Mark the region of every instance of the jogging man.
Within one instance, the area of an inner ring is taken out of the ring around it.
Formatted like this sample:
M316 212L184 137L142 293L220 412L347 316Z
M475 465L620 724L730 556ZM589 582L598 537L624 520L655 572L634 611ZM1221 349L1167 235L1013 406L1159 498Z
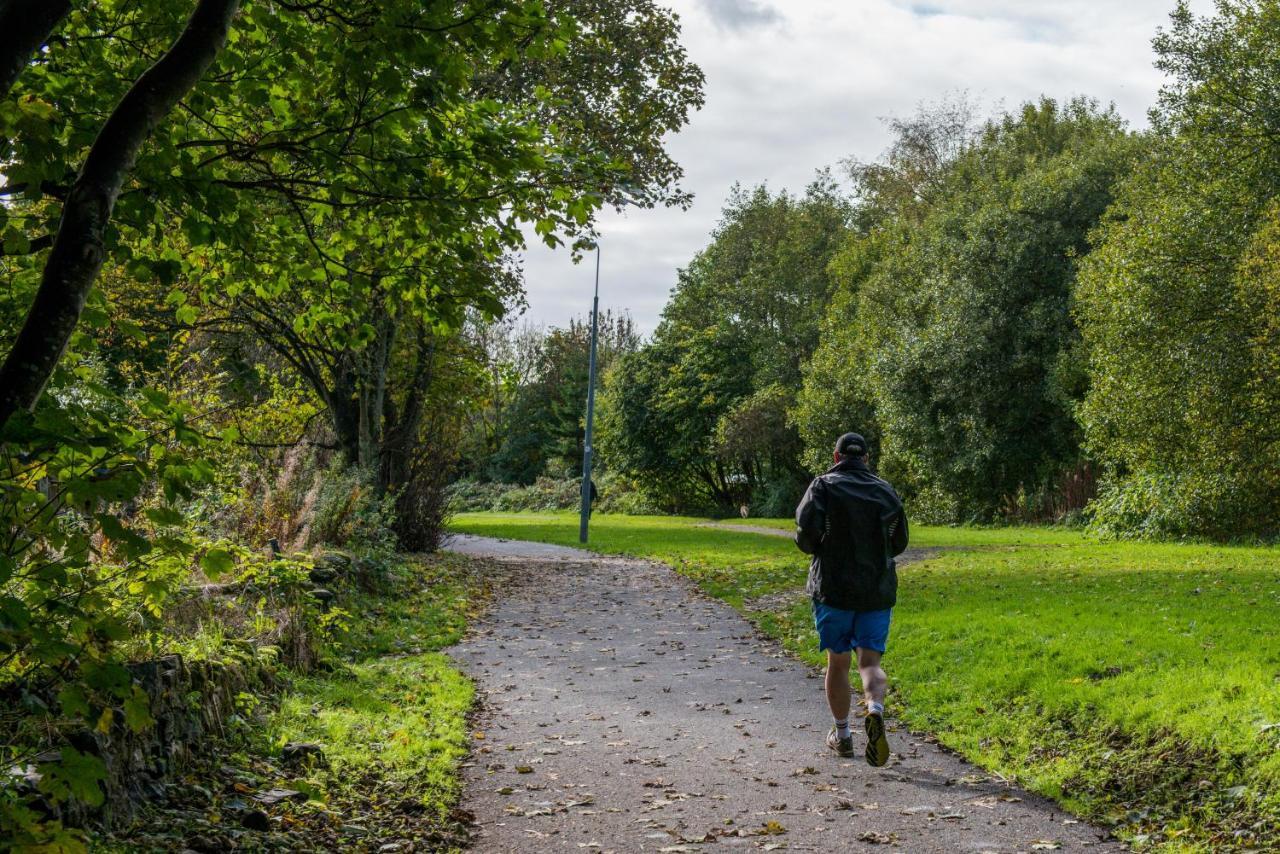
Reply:
M869 471L867 444L861 435L847 432L836 441L833 467L812 481L796 512L796 543L803 552L813 555L806 589L812 598L816 626L821 646L828 654L825 690L835 722L826 744L844 758L854 755L852 733L849 721L851 702L850 669L855 651L865 701L866 760L873 766L884 766L890 755L883 717L887 680L881 664L889 633L891 610L896 603L897 578L894 558L906 549L909 531L902 503L892 486Z

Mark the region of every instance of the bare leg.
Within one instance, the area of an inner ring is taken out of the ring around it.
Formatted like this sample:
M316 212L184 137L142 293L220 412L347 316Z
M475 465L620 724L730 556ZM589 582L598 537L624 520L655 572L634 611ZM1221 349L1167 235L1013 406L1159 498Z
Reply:
M875 767L885 766L890 757L890 747L885 734L885 726L883 720L883 706L887 685L887 678L881 666L881 653L869 649L858 648L858 667L863 686L863 697L868 713L864 720L867 735L866 758L869 764Z
M858 661L858 667L863 687L863 693L864 701L872 701L883 705L887 687L887 677L881 666L881 653L876 651L860 647L857 651ZM828 675L828 686L830 686L830 675ZM828 687L828 695L830 698L830 687Z
M825 686L828 702L832 713L837 722L848 719L851 703L850 669L852 661L852 652L836 653L828 651L828 664L826 672Z

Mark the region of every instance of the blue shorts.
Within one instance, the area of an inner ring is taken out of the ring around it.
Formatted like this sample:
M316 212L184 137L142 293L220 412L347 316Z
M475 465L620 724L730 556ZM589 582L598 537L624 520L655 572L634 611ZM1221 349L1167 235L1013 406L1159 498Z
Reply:
M886 650L891 620L892 609L858 612L839 609L814 601L813 606L815 624L820 640L820 650L828 650L836 654L849 652L856 648L869 649L883 654Z

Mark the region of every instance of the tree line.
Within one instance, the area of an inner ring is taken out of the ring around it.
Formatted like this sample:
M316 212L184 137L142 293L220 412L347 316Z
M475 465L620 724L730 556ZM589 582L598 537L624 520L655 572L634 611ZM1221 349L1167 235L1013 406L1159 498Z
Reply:
M0 606L0 727L4 768L26 764L30 745L17 736L27 712L96 725L110 709L126 709L130 727L148 725L123 661L165 646L170 603L194 583L238 573L294 573L289 551L336 540L353 547L432 549L442 531L443 493L468 436L466 415L487 389L484 331L524 300L517 256L527 234L577 253L592 239L595 213L607 205L687 205L689 198L663 142L702 104L702 75L681 46L678 18L650 0L211 0L127 2L0 0ZM40 768L42 794L51 799L98 797L93 760L70 747ZM68 840L7 786L0 786L0 838Z
M844 164L851 192L824 172L802 195L736 188L709 245L683 269L652 340L619 360L607 379L600 430L601 459L670 510L788 515L811 474L829 464L833 437L853 428L868 435L879 471L901 489L917 516L937 522L1080 519L1106 534L1238 538L1280 533L1280 445L1275 428L1280 397L1277 206L1280 151L1273 105L1280 45L1280 3L1221 2L1213 16L1197 18L1181 3L1154 41L1159 67L1169 75L1146 130L1134 132L1113 110L1087 98L1040 99L981 122L967 98L952 98L890 123L892 143L881 159Z

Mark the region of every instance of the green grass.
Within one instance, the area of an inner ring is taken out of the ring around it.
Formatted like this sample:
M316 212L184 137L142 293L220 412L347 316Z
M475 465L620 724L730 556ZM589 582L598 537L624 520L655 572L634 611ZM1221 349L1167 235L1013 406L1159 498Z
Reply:
M977 547L1023 545L1066 545L1077 544L1083 541L1083 534L1076 529L1047 526L1038 527L1022 526L976 527L970 526L911 526L912 547ZM730 518L717 521L716 525L742 527L762 527L791 532L795 531L795 521L790 518Z
M337 581L339 609L329 614L345 623L347 629L320 646L320 666L305 675L279 667L277 691L241 693L220 737L173 781L167 800L146 806L137 821L115 831L95 834L91 850L106 852L161 852L192 848L203 850L378 851L389 845L400 850L460 851L465 847L466 832L455 809L460 795L459 764L468 751L468 715L472 707L473 685L441 651L460 640L478 596L484 595L484 563L448 554L420 558L400 557L373 583L369 575ZM324 756L299 763L286 760L282 747L289 742L318 743ZM260 811L265 825L246 832L243 822ZM291 790L297 794L278 801L262 801L273 790ZM211 634L211 652L227 653Z
M325 763L312 769L308 783L325 802L350 804L356 800L370 815L411 798L441 820L456 803L459 793L457 766L467 750L467 715L473 700L473 685L440 650L457 642L463 633L473 588L468 562L448 555L409 563L392 594L364 597L344 606L355 617L340 651L343 660L330 672L295 679L268 725L268 736L277 747L289 741L316 742L324 747Z
M895 688L891 701L908 725L929 731L980 764L1051 796L1090 818L1114 822L1135 846L1176 852L1280 847L1280 647L1274 636L1280 599L1280 549L1094 542L1075 531L1047 528L919 528L913 530L913 545L955 549L904 569L887 665ZM700 527L697 519L596 516L592 523L592 549L664 559L710 592L735 605L804 660L820 662L806 603L774 610L754 610L762 596L802 585L805 559L785 538ZM568 514L466 514L453 523L457 531L576 545L576 519ZM789 520L765 520L774 527L788 527Z

